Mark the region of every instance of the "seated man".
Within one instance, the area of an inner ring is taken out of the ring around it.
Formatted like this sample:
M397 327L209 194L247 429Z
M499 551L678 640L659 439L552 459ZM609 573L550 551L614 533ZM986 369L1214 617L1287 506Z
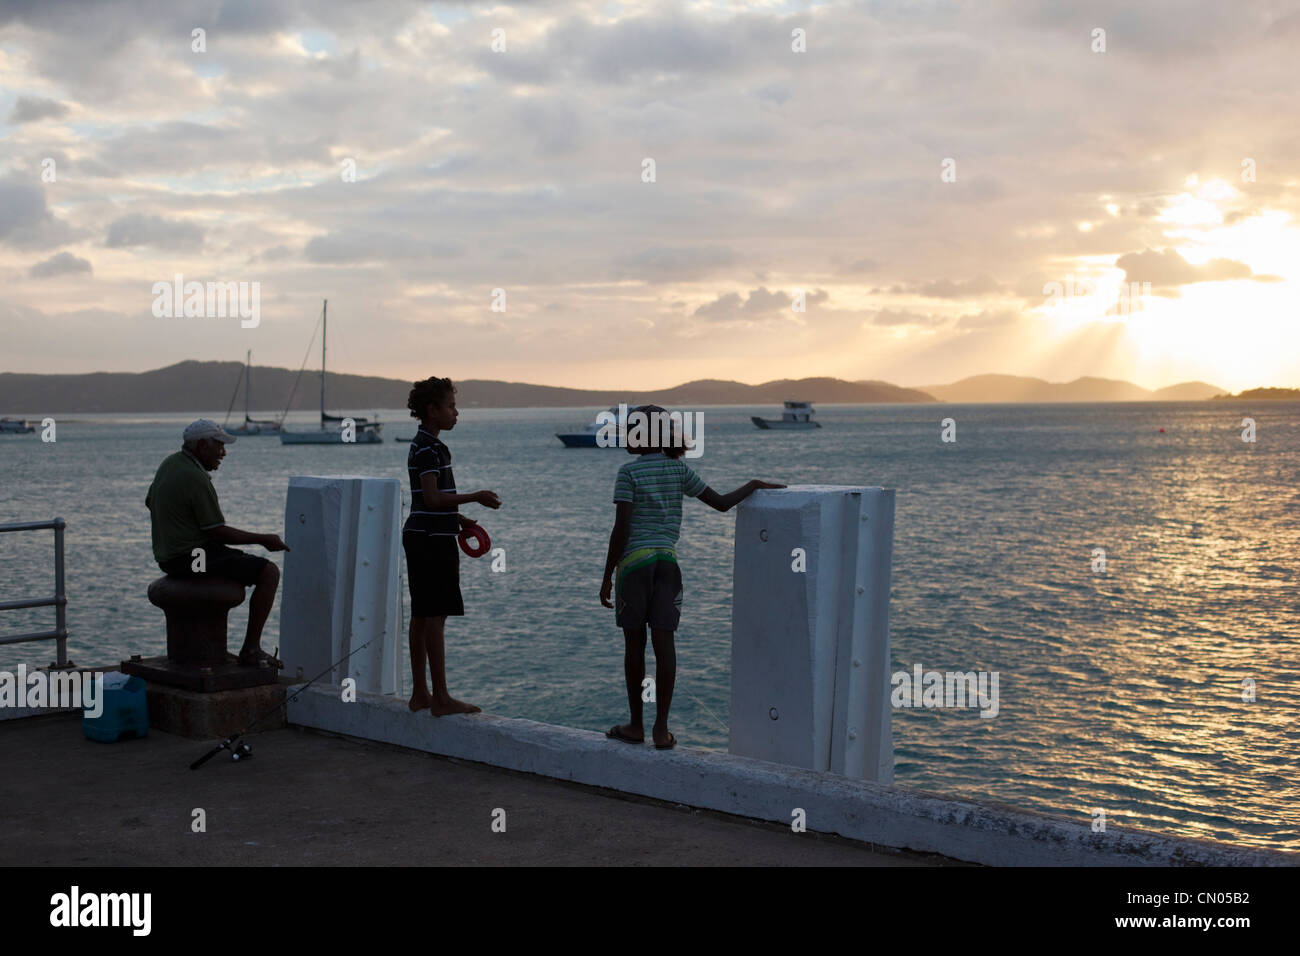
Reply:
M246 532L227 526L219 506L217 495L208 472L216 470L226 454L225 445L237 440L212 421L200 418L184 430L182 450L167 457L158 468L145 502L151 513L153 551L160 568L169 575L188 578L204 574L235 580L246 587L253 586L246 637L238 658L242 666L267 666L276 659L260 648L261 633L275 599L280 574L276 565L267 559L232 548L227 544L257 544L269 551L288 551L279 535Z

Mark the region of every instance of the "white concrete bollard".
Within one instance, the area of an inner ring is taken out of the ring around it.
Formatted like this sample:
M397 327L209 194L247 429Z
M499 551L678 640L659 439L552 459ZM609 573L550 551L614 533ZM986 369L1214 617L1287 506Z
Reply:
M847 776L886 784L893 781L890 694L889 598L895 491L857 486L793 486L785 490L761 490L739 506L735 532L730 734L730 753L815 770L829 770Z
M400 641L401 490L397 479L340 476L295 476L290 479L286 502L284 539L291 550L285 554L280 623L281 648L286 676L310 679L369 641L368 645L323 679L338 685L347 676L355 679L358 692L395 695L400 689Z

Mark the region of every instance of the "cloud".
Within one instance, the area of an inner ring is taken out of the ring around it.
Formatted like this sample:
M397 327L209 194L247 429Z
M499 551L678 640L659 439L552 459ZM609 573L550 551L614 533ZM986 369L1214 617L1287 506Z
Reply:
M1019 318L1018 314L1010 310L987 310L975 313L962 316L956 324L956 328L960 330L985 329L1006 325L1016 322Z
M663 283L702 278L734 264L736 255L727 247L695 247L683 244L678 246L652 246L632 253L615 256L610 265L610 276L616 279L636 279L651 283Z
M49 118L61 118L67 115L70 111L66 104L56 100L36 97L19 96L16 100L8 121L12 124L21 124Z
M331 307L409 317L412 303L443 294L458 328L482 311L479 289L509 287L512 305L539 318L537 338L470 333L456 354L476 375L576 382L649 382L671 374L655 349L696 333L689 375L887 374L882 351L862 355L850 336L868 338L913 372L932 345L945 374L985 372L988 360L1082 367L1083 359L1057 350L1066 335L1049 323L997 321L1042 300L1044 277L1096 276L1121 255L1203 241L1167 213L1189 194L1188 176L1231 186L1206 199L1230 226L1250 209L1250 229L1291 242L1300 221L1300 133L1280 119L1300 108L1291 52L1300 18L1283 31L1277 3L1238 9L1192 0L1175 16L1171 0L1100 0L1100 13L1061 11L1056 3L747 5L542 3L491 8L390 0L0 1L4 119L51 115L9 127L0 181L0 275L27 277L32 263L110 239L129 256L95 252L93 282L66 282L69 311L126 301L138 276L197 271L195 248L215 275L250 269L287 301L283 314L312 315L327 279ZM182 352L127 317L95 343L94 361L135 367ZM793 284L837 291L803 327L790 320L780 336L734 336L732 326L785 314ZM658 325L633 351L596 358L567 346L565 337L649 317ZM408 371L403 323L359 339L349 361L358 369ZM296 365L311 328L265 324L261 360ZM1211 376L1204 342L1165 340L1161 349L1187 378ZM1261 315L1290 307L1285 288L1248 273ZM3 293L16 304L41 306L55 282L25 281ZM1094 361L1151 365L1156 360L1119 347ZM1260 157L1259 182L1240 182L1242 155ZM1061 103L1089 102L1080 122L1061 123ZM1092 54L1089 32L1106 25L1111 52ZM58 183L40 183L40 158L58 157ZM956 157L958 182L941 184L939 162ZM791 28L807 29L808 53L790 51ZM490 28L506 28L508 52L490 51ZM640 161L655 157L659 182L640 182ZM364 172L355 184L339 178L345 156ZM207 52L190 50L193 27L207 28ZM872 286L882 297L849 309ZM1203 282L1226 265L1197 266Z
M781 291L771 292L764 286L750 291L744 299L737 293L725 293L712 302L697 308L692 315L715 321L726 321L772 317L792 310L795 295ZM829 295L824 289L813 292L805 291L805 307L809 309L828 300Z
M976 297L1003 292L1003 287L988 275L981 275L964 282L944 279L900 285L895 286L891 291L895 294L909 294L932 298L955 299Z
M921 314L905 310L898 310L882 309L874 314L870 320L870 324L887 327L908 326L933 327L941 325L948 320L942 316Z
M29 275L34 278L47 278L61 275L78 273L82 272L89 273L93 271L89 261L67 252L61 252L34 265L29 271Z
M838 258L831 259L835 273L844 276L852 276L864 273L878 271L881 267L881 263L874 259L867 257L861 257L842 265Z
M1144 252L1121 255L1114 264L1125 271L1125 282L1149 283L1153 289L1171 289L1178 286L1202 282L1222 281L1240 279L1253 279L1257 281L1277 281L1276 277L1254 275L1251 268L1245 263L1225 258L1212 259L1199 266L1191 264L1174 249L1159 251L1147 248Z
M0 240L21 249L43 249L59 245L73 237L72 230L48 210L43 188L13 176L0 182Z
M126 248L150 246L162 249L197 249L202 245L204 233L200 227L190 222L169 220L157 215L138 213L132 213L121 217L110 223L104 245L110 248Z
M324 235L308 240L303 253L309 262L328 264L340 264L409 259L458 257L465 254L465 247L457 242L389 234L348 232Z

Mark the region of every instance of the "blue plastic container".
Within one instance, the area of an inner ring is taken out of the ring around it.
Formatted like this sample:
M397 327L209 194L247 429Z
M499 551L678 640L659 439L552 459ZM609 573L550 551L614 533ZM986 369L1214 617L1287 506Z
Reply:
M132 676L128 678L122 686L102 688L103 703L101 715L96 718L89 717L84 707L82 726L84 735L90 739L102 742L115 742L120 740L148 736L148 717L146 683L142 678Z

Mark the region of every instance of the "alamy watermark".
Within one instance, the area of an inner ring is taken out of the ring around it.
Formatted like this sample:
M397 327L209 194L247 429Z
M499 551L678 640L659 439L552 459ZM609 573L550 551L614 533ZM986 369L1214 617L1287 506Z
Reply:
M159 318L217 318L238 317L242 328L256 328L260 323L260 281L212 282L185 281L182 274L176 274L173 282L157 281L152 286L153 301L152 314Z
M100 717L103 711L102 673L92 672L55 671L33 670L29 675L25 664L19 664L16 672L0 671L0 708L62 709L69 708L82 708L86 716L94 719Z
M950 672L924 671L920 663L914 665L912 672L904 671L895 672L891 678L892 686L891 702L894 708L958 708L979 707L981 718L994 718L999 712L999 672Z
M148 936L151 931L151 912L152 894L147 892L98 893L82 892L78 885L71 885L69 893L56 893L50 897L51 912L49 919L51 927L62 928L93 927L130 927L134 936Z
M704 417L702 412L658 411L644 412L636 407L629 413L627 404L618 405L617 414L612 410L600 412L595 419L599 428L596 435L597 447L622 447L635 449L653 447L685 447L684 458L700 458L704 450Z

